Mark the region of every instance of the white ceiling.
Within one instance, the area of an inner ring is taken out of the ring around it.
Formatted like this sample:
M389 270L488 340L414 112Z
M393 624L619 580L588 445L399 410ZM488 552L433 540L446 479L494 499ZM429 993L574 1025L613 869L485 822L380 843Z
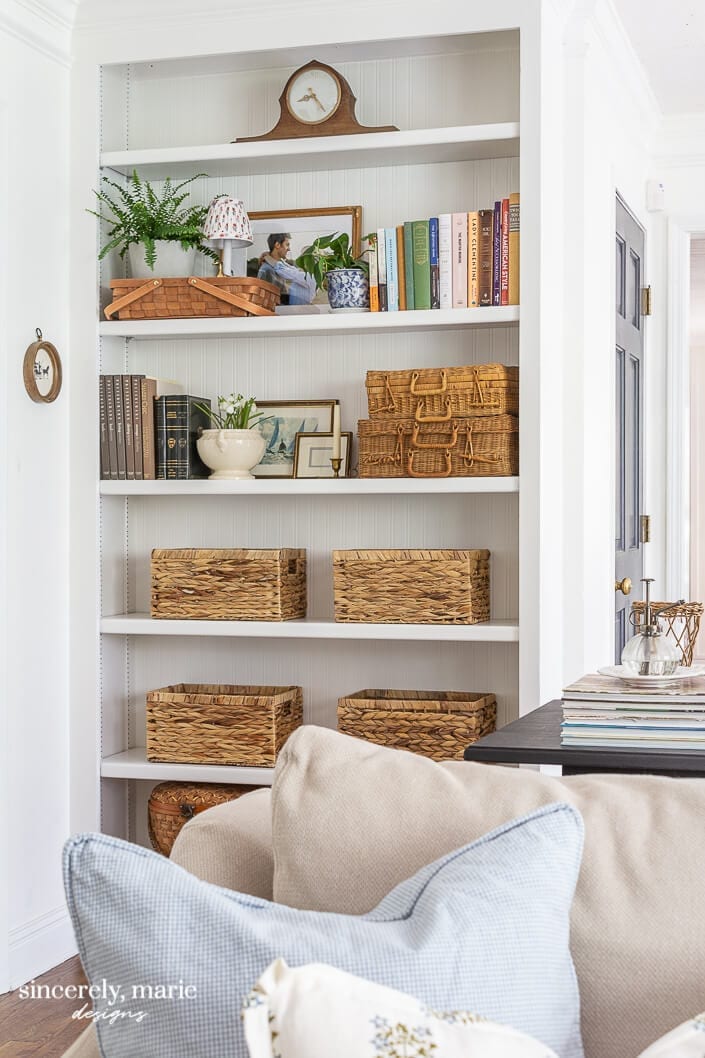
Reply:
M705 4L701 0L614 0L614 4L660 104L665 114L705 112Z

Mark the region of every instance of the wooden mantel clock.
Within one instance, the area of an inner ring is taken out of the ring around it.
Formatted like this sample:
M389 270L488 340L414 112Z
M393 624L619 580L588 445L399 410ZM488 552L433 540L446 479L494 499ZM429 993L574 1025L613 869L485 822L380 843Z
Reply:
M296 70L287 81L279 100L281 114L276 126L267 133L259 136L240 137L231 142L248 142L314 136L343 135L361 133L400 131L395 126L365 127L358 122L355 116L356 99L348 82L340 73L330 66L314 60Z

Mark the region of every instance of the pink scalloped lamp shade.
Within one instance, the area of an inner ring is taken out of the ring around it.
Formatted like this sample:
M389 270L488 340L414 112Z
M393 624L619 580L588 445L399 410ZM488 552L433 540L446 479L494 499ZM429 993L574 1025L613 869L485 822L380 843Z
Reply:
M204 225L203 232L206 238L223 246L223 241L227 240L231 246L251 246L253 241L250 222L242 201L226 195L219 195L211 202Z

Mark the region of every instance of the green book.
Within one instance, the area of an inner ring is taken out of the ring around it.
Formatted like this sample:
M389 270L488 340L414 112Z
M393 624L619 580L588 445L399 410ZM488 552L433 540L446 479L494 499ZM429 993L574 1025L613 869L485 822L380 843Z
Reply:
M188 479L207 478L210 472L198 455L196 443L199 428L210 429L210 417L198 407L197 403L210 407L210 400L184 394L170 394L157 397L154 408L156 443L156 479Z
M413 271L414 309L431 309L430 247L429 234L429 220L412 221Z
M404 233L404 252L405 272L406 294L406 306L407 310L413 310L415 307L414 283L413 250L412 222L407 221L403 223Z

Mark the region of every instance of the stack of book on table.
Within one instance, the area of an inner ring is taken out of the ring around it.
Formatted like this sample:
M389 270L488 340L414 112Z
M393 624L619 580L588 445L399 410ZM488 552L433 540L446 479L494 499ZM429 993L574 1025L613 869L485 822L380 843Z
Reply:
M567 746L688 751L705 751L705 676L695 676L666 689L635 689L620 679L592 673L565 688L562 695L563 719L561 726L561 744Z

